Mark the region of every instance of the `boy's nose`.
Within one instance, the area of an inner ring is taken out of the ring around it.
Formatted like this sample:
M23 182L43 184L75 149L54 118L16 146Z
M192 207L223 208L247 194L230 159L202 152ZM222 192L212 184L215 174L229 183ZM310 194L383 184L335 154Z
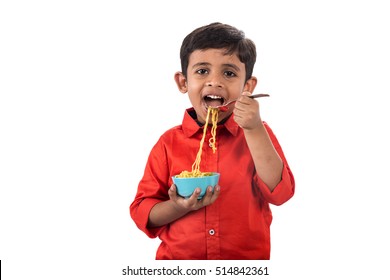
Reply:
M206 84L206 86L211 87L222 87L222 85L219 81L214 79L215 80L208 81Z

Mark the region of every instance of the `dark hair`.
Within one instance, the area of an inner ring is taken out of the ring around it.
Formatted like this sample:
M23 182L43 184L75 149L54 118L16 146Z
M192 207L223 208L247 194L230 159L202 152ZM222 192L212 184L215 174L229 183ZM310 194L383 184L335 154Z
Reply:
M254 65L256 61L256 47L253 41L246 37L244 32L230 25L215 22L198 28L193 31L184 38L180 51L181 66L183 75L187 78L187 71L190 54L196 50L202 50L214 48L215 49L226 49L226 54L231 54L237 51L238 57L241 62L245 64L246 76L246 81L252 76Z

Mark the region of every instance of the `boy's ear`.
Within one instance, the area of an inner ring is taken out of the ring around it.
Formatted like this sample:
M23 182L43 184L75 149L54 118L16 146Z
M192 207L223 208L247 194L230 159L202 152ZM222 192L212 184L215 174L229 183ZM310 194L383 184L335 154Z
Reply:
M174 78L178 88L181 93L186 93L187 91L187 84L186 79L182 72L179 71L175 73Z
M247 81L246 82L244 87L244 91L248 91L252 93L253 93L257 84L257 78L253 76Z

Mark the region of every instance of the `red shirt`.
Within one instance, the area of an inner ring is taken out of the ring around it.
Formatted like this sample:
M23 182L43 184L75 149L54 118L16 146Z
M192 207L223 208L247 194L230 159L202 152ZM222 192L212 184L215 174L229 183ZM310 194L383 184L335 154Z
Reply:
M216 139L217 149L215 154L208 145L208 140L211 136L209 128L203 146L200 171L215 171L221 173L219 183L221 189L219 197L213 204L189 213L183 217L167 225L156 228L147 228L148 216L151 209L155 204L169 199L168 190L172 183L171 176L178 174L184 170L190 171L197 154L203 130L190 115L195 113L192 108L186 110L182 124L172 128L163 134L152 149L148 159L143 177L140 182L136 196L130 207L130 214L138 228L147 234L151 238L159 237L162 241L157 251L156 259L220 259L224 260L233 259L250 259L265 260L270 258L270 227L272 219L272 215L269 204L281 205L293 196L295 187L294 179L279 143L268 125L264 124L271 139L284 164L281 180L272 193L257 174L242 129L237 125L232 116L223 124L218 125Z

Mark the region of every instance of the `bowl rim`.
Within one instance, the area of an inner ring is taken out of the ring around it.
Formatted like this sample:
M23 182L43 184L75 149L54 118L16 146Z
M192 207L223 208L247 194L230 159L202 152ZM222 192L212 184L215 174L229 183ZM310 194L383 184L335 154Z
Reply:
M175 175L173 175L172 178L174 180L191 179L202 179L209 178L213 177L220 176L220 173L218 172L209 172L214 174L211 174L213 175L198 177L175 177L179 174Z

